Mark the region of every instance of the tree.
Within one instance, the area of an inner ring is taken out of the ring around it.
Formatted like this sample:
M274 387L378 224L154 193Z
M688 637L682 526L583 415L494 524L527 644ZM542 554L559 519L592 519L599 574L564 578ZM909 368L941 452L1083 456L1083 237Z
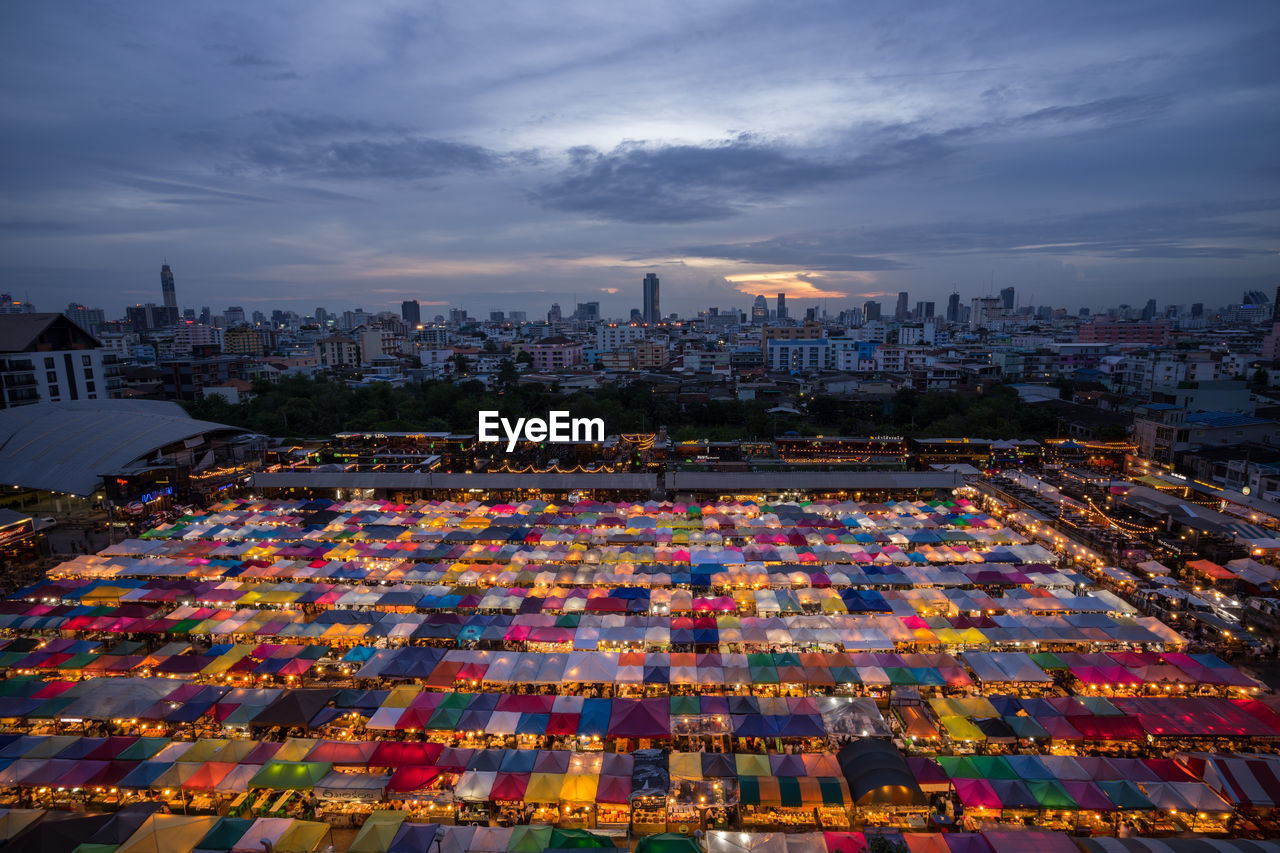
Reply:
M514 364L508 359L503 359L500 363L497 375L497 382L498 386L502 391L507 392L514 390L518 383L519 378L519 374Z
M522 364L532 366L534 362L532 355L527 351L522 350L522 351L518 353L515 360L517 364Z
M468 371L468 364L465 355L461 353L456 353L451 360L454 371L457 375L466 375Z

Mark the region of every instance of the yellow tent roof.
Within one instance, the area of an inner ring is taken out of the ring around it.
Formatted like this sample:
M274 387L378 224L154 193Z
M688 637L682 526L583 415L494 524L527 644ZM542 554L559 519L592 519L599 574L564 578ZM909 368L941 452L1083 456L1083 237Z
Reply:
M559 796L560 802L583 803L590 803L595 801L599 778L597 774L565 774Z
M551 803L560 801L560 793L564 783L565 774L553 773L536 773L531 773L524 797L524 802Z
M669 774L673 777L678 777L695 779L702 778L702 770L701 753L680 753L672 752L669 758Z
M221 819L215 816L198 817L163 814L154 814L149 816L139 829L122 845L117 849L117 853L168 853L191 850L212 828Z
M224 673L240 660L250 655L253 650L253 646L241 644L234 646L228 651L216 658L201 671L202 674L211 675Z
M284 761L292 761L299 762L304 760L306 755L316 746L317 740L309 738L289 738L276 753L271 756L271 760Z
M941 717L941 722L953 740L970 741L985 741L986 737L973 723L962 717L950 715Z
M198 740L177 759L180 762L195 762L202 763L215 759L215 755L222 749L231 743L230 739L222 738L208 738Z
M312 821L295 820L291 826L272 846L273 853L310 853L318 847L330 831L330 827L327 823Z
M413 685L399 685L392 688L387 698L383 703L383 707L397 707L404 708L410 705L419 692L418 686Z

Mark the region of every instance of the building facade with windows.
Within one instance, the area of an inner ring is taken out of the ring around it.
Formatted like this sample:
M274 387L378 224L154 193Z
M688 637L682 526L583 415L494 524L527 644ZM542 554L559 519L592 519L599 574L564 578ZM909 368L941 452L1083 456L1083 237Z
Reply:
M47 313L0 315L0 409L36 403L105 399L117 395L121 388L119 370L114 356L95 339L63 314Z

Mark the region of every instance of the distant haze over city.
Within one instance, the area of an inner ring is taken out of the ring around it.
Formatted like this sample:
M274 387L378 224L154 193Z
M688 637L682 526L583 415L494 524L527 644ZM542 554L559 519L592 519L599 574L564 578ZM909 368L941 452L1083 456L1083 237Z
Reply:
M1019 304L1063 307L1236 302L1246 290L1273 294L1280 279L1279 73L1280 3L1139 2L1053 6L1013 2L597 4L455 4L282 2L265 5L131 3L9 3L0 12L4 172L0 209L0 289L50 312L79 301L118 316L130 303L161 302L159 265L172 264L182 307L312 310L317 306L398 312L402 300L419 300L424 318L462 307L481 317L498 310L544 315L550 305L598 301L603 316L624 318L641 305L644 274L661 276L663 313L729 306L747 311L758 293L837 313L875 299L890 307L900 290L942 306L954 289L968 300L1015 286Z

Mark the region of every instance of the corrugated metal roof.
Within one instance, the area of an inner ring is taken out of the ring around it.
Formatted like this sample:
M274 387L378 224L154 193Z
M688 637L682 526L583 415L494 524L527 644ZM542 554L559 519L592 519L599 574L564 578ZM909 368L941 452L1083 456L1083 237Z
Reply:
M234 427L190 418L178 403L137 400L103 400L37 404L0 411L0 483L87 496L93 493L105 473L117 471L167 445L209 432L238 429Z
M1219 428L1239 426L1248 426L1269 423L1267 419L1259 418L1234 412L1220 411L1212 412L1198 412L1188 415L1185 420L1186 425Z

